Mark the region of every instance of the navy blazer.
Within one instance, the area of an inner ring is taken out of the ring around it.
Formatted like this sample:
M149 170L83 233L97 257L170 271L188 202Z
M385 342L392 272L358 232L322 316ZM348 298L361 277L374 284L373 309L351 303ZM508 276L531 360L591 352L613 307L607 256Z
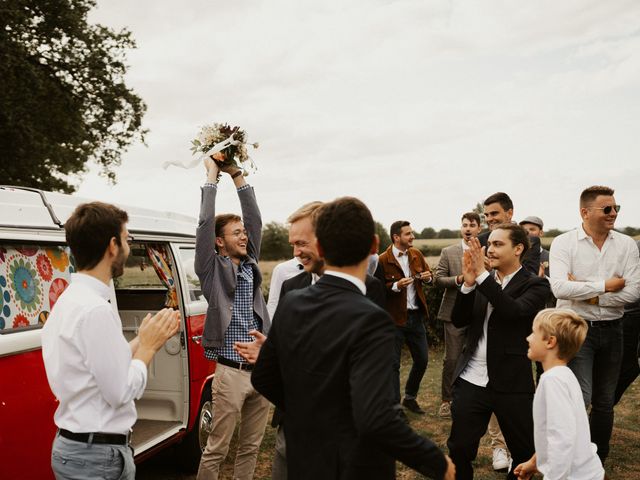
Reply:
M252 374L252 383L256 389L279 408L286 412L285 436L287 444L288 476L294 479L378 479L390 480L395 478L395 458L428 477L442 478L447 465L443 454L435 444L414 432L400 417L393 401L391 360L394 354L395 328L389 314L365 297L353 283L335 276L325 275L314 285L287 293L279 303L270 334L263 346Z

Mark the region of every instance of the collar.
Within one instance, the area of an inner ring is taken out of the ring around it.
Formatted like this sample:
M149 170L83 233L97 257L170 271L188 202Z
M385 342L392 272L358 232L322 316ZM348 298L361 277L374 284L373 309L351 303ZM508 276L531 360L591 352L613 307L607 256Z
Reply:
M577 229L577 236L578 240L591 239L593 238L585 231L583 224L581 224ZM614 235L614 230L612 230L608 232L607 239L613 239Z
M99 280L95 277L91 275L82 273L71 273L71 282L83 285L92 290L105 300L110 302L111 296L111 291L110 287Z
M401 256L408 256L409 254L409 250L408 248L405 252L401 252L397 247L396 249L395 245L392 245L392 252L395 258L400 258L400 253L404 254Z
M348 281L352 283L361 291L363 295L366 295L366 288L365 283L358 278L354 276L341 272L334 271L330 270L325 270L323 275L330 275L338 277Z
M498 277L496 272L495 278L496 282L502 286L502 289L506 288L507 285L510 281L522 268L522 266L521 266L514 272L506 276L501 280Z

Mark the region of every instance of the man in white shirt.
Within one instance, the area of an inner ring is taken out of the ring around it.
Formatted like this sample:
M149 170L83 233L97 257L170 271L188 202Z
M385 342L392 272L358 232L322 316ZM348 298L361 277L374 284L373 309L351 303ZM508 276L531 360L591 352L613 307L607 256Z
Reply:
M65 224L66 238L76 261L78 273L72 275L70 285L59 298L42 330L42 351L46 373L51 388L59 403L53 419L59 429L52 447L52 469L57 479L86 478L135 479L135 467L129 441L131 428L137 419L134 401L142 396L147 382L147 367L155 354L180 328L179 312L166 308L153 316L147 315L140 326L139 335L128 344L124 338L120 319L109 301L111 278L122 275L129 250L126 212L106 203L94 202L79 206Z
M525 339L530 332L533 319L539 310L543 309L549 290L549 282L522 267L521 260L530 246L523 227L509 223L496 226L489 236L487 254L493 274L486 270L483 251L477 238L472 239L463 255L463 284L454 304L452 322L457 328L468 326L465 348L454 373L451 432L447 443L451 457L456 466L458 480L473 479L472 461L476 458L479 442L486 430L492 413L496 415L515 465L527 460L534 454L532 407L534 384L530 361L527 357L527 343ZM512 471L507 478L515 478Z
M286 261L280 263L275 266L272 272L271 277L267 304L267 308L270 318L273 318L278 302L280 296L280 292L283 282L299 274L304 268L297 257L294 257Z
M580 383L585 403L591 405L590 424L592 441L598 446L598 453L603 463L608 455L614 415L614 397L622 360L623 344L622 318L624 313L624 305L636 301L640 295L640 270L638 249L632 238L613 230L620 207L615 201L613 188L601 186L593 186L584 190L580 197L580 214L582 218L582 225L555 238L551 246L550 255L551 286L559 308L571 308L589 323L587 338L579 352L569 365Z

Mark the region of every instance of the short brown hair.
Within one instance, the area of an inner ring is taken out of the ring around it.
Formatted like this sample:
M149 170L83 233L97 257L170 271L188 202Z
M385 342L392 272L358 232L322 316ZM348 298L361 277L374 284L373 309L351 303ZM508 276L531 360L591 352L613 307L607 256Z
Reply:
M505 230L509 232L509 238L514 246L521 244L523 245L523 250L520 256L520 261L521 263L524 256L530 247L530 244L527 232L522 226L516 224L510 223L503 223L496 226L493 231L500 229Z
M238 221L242 221L242 219L239 215L226 213L227 214L222 214L216 215L215 220L215 237L222 237L224 228L229 223ZM218 249L216 244L215 249L217 253Z
M461 222L465 220L466 219L470 221L468 222L475 222L479 227L481 224L480 217L478 213L474 212L466 212L468 213L464 213L461 219Z
M411 225L409 221L403 220L400 220L393 222L390 228L390 236L393 243L393 239L394 235L400 235L403 227Z
M287 222L290 224L294 223L304 218L308 217L312 217L312 222L314 215L323 204L323 202L317 201L307 203L299 208L288 217Z
M588 326L586 322L583 318L573 311L568 309L548 308L539 312L534 319L534 326L538 326L545 339L555 336L558 348L558 358L565 361L570 361L579 351L587 336Z
M509 195L503 192L496 192L485 199L484 204L482 205L486 206L495 203L499 203L505 211L513 209L513 203Z
M597 197L601 195L606 196L611 196L615 194L614 190L606 186L592 186L587 188L581 193L580 198L580 207L586 207L590 203L596 200Z
M113 205L101 202L92 202L79 205L67 220L64 225L66 240L74 257L78 270L88 270L93 268L101 261L112 238L116 238L116 243L121 244L120 237L123 227L128 221L128 215L125 211L118 208Z
M374 221L370 211L363 202L353 197L343 197L325 204L319 209L316 220L316 237L323 251L323 255L328 264L339 267L356 265L369 256L375 233Z

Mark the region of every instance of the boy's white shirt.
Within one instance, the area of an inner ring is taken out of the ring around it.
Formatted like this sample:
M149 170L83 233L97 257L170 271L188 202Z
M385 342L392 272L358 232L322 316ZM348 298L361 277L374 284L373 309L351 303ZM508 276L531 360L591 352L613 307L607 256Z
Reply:
M567 366L556 366L543 373L536 391L533 404L534 436L538 470L543 474L545 480L603 480L604 470L596 453L597 448L591 441L588 419L580 386L573 372Z

